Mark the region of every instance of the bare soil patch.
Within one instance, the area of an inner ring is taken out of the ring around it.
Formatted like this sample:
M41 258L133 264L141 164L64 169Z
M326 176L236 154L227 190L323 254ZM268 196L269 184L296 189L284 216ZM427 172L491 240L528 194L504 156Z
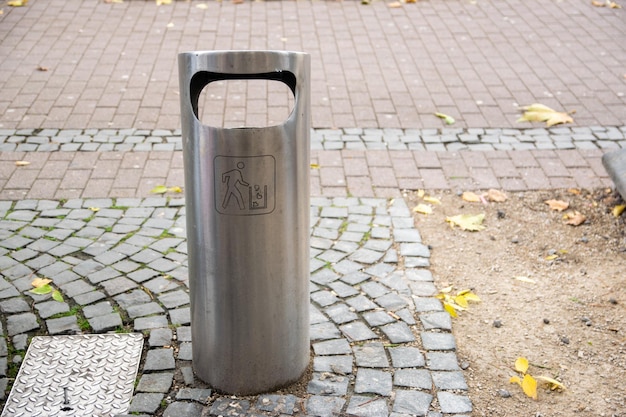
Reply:
M464 367L475 416L626 416L626 213L617 219L611 211L616 204L623 204L618 194L606 190L569 190L508 193L507 201L500 203L469 203L453 192L426 193L442 200L431 215L415 214L416 223L425 244L431 245L431 268L438 288L453 286L454 290L471 289L482 299L482 303L472 304L453 321L453 331L457 342L459 359ZM526 396L518 385L509 383L510 377L515 375L514 362L519 356L530 360L529 373L534 376L544 375L561 381L567 389L562 392L540 388L537 402ZM459 214L476 214L485 212L484 231L470 232L450 227L445 218ZM562 213L551 210L545 202L550 199L568 201L571 209L585 214L587 220L579 226L565 225ZM423 201L415 192L405 195L413 206Z

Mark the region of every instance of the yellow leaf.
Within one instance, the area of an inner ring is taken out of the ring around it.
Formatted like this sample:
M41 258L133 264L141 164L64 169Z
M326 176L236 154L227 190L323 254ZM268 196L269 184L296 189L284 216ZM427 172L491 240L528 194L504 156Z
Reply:
M550 261L557 259L560 256L556 254L554 254L552 255L547 256L546 255L545 260Z
M486 228L482 224L485 216L484 212L480 214L474 215L465 214L449 217L446 218L446 221L450 223L452 228L456 225L462 228L461 229L469 231L480 231Z
M93 212L97 212L101 209L97 207L89 207L89 211L90 210Z
M622 6L616 3L611 1L610 3L609 1L609 8L616 9L621 9L622 7Z
M549 205L550 209L557 211L563 211L569 207L569 203L564 201L552 199L550 200L546 200L545 203Z
M428 205L424 204L418 204L413 210L414 212L427 215L430 214L432 214L432 207Z
M618 205L613 208L612 213L615 217L619 217L624 211L626 209L626 205Z
M566 220L566 224L574 226L578 226L582 224L586 221L586 216L577 211L573 211L575 212L569 212L564 215L564 217L567 221Z
M535 399L533 400L537 400L537 382L531 375L527 374L525 374L523 379L522 382L522 388L525 394L529 397Z
M320 165L315 163L311 163L310 166L311 169L320 169Z
M512 376L509 381L511 383L517 383L521 388L522 383L520 378L518 377L520 376Z
M564 390L565 386L560 382L552 378L544 376L538 376L536 379L549 385L550 389L553 390Z
M38 288L46 285L53 281L52 280L43 278L35 278L31 283L32 286L36 288Z
M450 287L446 287L440 290L440 292L446 294L446 293L450 293L452 290L452 286L448 286Z
M178 186L168 187L167 191L177 193L181 193L182 191L181 187Z
M463 295L467 301L476 302L481 302L481 300L477 295L472 292L470 292L463 294Z
M476 194L472 192L467 191L462 194L462 198L464 201L471 202L479 202L481 201L479 196Z
M13 1L8 1L7 4L12 7L19 7L26 6L28 2L28 0L11 0Z
M442 202L438 199L434 197L428 196L426 196L422 199L427 202L433 204L440 205L441 203Z
M16 161L15 164L15 165L19 167L21 166L25 166L30 165L30 162L21 160L20 161Z
M487 197L489 201L496 202L504 202L506 201L508 197L502 192L498 190L494 189L490 189L487 193Z
M419 189L417 193L417 194L419 198L423 198L425 194L425 191L423 189Z
M520 357L516 359L515 363L515 367L516 371L517 371L524 374L528 371L529 363L527 359L523 357Z
M579 195L581 194L581 190L576 188L570 188L567 190L570 194Z
M451 125L455 123L455 119L451 116L441 113L435 113L435 117L436 116L444 120L446 124Z
M150 191L150 193L157 194L162 194L166 193L168 189L166 186L162 185L158 185Z
M558 124L567 123L573 123L573 120L568 113L558 112L544 105L536 103L522 108L524 112L523 116L516 121L521 122L527 121L534 122L545 122L548 127Z
M468 307L468 303L464 295L457 295L454 299L455 303L464 308L466 308Z
M458 317L458 314L453 306L448 303L444 302L443 304L445 311L447 311L450 315L450 316L454 318Z
M524 282L531 283L536 283L535 281L529 278L522 276L518 276L514 279Z

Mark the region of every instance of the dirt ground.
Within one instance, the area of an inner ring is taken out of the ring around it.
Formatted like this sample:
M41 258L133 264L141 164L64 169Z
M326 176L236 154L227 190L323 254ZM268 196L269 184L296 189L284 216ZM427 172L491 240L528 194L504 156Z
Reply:
M425 244L431 245L431 266L438 290L452 285L452 293L469 288L482 299L480 303L472 303L453 320L453 331L457 342L459 359L464 367L475 416L524 416L541 417L582 415L587 416L626 416L626 212L618 218L612 214L613 207L624 202L609 189L597 190L572 190L508 193L506 202L467 202L453 192L426 193L441 200L441 205L432 204L433 214L415 214L416 223ZM558 380L566 387L563 391L539 387L537 401L527 397L520 386L509 382L511 376L518 375L513 365L518 357L525 357L531 363L527 373L534 377L545 376ZM471 232L452 227L445 221L448 215L485 213L484 231ZM566 225L563 214L574 210L586 215L587 220L579 226ZM569 202L569 209L562 212L552 210L544 201L551 199ZM414 207L425 200L416 193L408 193L407 197Z

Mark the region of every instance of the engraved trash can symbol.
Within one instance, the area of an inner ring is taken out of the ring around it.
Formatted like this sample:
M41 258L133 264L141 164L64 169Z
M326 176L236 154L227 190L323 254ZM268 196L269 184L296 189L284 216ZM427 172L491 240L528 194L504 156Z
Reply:
M302 376L310 360L309 321L309 246L310 92L309 79L310 57L306 53L278 51L200 51L180 53L178 57L180 86L189 269L193 367L197 376L216 389L233 394L254 394L269 391L296 381ZM202 89L212 82L231 79L242 80L257 79L279 81L287 85L294 96L294 107L288 118L281 125L266 127L220 128L204 125L199 121L198 102Z

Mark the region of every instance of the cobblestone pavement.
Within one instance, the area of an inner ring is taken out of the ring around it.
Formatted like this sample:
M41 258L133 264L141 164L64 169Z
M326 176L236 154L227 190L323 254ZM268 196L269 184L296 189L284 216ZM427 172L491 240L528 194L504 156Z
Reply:
M314 129L311 138L312 155L311 194L317 196L401 197L403 190L430 189L457 190L498 188L513 191L547 188L587 188L612 186L600 159L605 151L626 147L626 127L505 129L417 129ZM182 186L184 182L180 132L173 130L104 129L77 129L69 130L47 129L2 129L0 135L0 168L0 199L58 199L116 197L144 198L157 185ZM17 166L16 161L26 161L29 165Z
M25 200L0 202L0 307L5 318L0 341L0 387L3 393L31 338L35 334L55 335L76 332L142 332L146 337L145 357L129 412L175 416L220 415L335 415L384 416L462 414L472 412L467 386L456 355L450 317L433 296L437 292L428 268L430 252L415 228L411 213L403 199L312 198L311 215L311 335L314 371L308 385L306 399L290 395L269 394L243 400L215 394L194 377L191 368L191 343L184 200L163 198L126 199ZM63 296L63 302L31 292L34 277L47 277Z

